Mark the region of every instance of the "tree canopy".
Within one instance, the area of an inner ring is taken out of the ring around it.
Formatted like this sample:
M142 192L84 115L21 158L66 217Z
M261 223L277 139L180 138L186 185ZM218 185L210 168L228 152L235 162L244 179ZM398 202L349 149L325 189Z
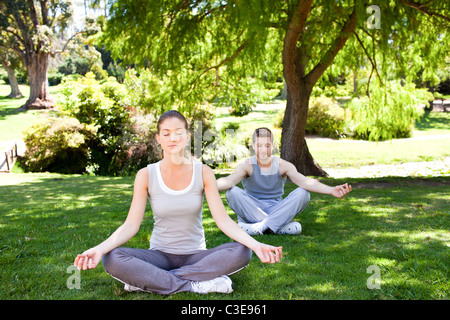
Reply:
M57 53L58 50L54 47L54 36L57 32L65 29L72 12L72 4L70 0L57 1L41 0L43 1L21 0L0 0L0 29L4 38L8 39L0 43L3 46L13 50L21 58L29 76L30 88L30 96L25 106L28 108L44 108L53 106L54 103L48 92L47 70L48 68L48 57Z
M199 101L228 99L248 103L256 100L265 81L272 81L282 76L287 86L287 106L283 126L281 153L284 158L293 162L300 171L306 174L324 175L309 153L303 136L308 112L309 99L313 87L326 71L335 71L370 63L373 75L383 79L388 74L410 79L418 76L420 69L422 77L432 78L433 72L447 54L450 3L440 1L343 1L326 0L288 1L239 0L215 1L148 1L118 0L113 4L103 39L114 55L126 62L148 67L159 76L169 77L168 85L172 86L173 98L170 102L186 108Z

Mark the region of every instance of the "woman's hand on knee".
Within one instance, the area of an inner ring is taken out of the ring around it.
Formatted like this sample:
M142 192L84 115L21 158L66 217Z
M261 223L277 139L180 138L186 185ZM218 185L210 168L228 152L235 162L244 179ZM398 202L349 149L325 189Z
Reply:
M253 251L255 252L255 253L263 263L272 263L272 264L280 261L282 257L282 247L275 247L273 246L260 243L259 245L255 247Z
M76 258L75 257L74 266L75 266L80 270L85 270L92 269L96 268L100 261L103 255L103 254L98 248L94 247L86 251L81 254L78 254Z

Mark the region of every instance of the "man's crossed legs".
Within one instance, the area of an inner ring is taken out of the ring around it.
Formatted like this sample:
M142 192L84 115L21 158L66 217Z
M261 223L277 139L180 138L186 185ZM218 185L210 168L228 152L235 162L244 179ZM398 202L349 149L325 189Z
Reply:
M226 196L229 207L237 214L238 222L242 229L251 235L257 235L262 234L269 229L273 232L279 234L300 234L301 230L301 226L298 222L292 221L294 217L305 209L310 200L310 193L300 187L293 190L285 199L258 199L248 194L242 189L238 187L233 187L227 191Z

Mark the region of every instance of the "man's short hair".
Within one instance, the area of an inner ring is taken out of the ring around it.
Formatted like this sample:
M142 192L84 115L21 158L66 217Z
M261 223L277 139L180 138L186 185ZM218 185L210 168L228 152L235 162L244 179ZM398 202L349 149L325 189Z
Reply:
M265 127L262 127L255 130L252 136L252 142L254 143L256 142L256 138L263 137L270 137L271 139L272 144L274 140L271 130Z

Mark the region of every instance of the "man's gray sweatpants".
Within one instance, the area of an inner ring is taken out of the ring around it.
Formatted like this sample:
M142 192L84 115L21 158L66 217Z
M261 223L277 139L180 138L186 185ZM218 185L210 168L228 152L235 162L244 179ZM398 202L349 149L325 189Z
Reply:
M252 196L242 189L235 186L227 191L226 196L229 207L237 214L238 221L246 223L256 223L267 219L267 225L275 233L284 225L292 221L294 217L306 208L310 200L310 193L299 187L294 190L284 199L258 199Z
M114 278L122 282L139 288L145 291L160 294L168 295L183 291L191 291L191 281L201 281L210 280L223 275L230 275L237 272L246 267L249 263L252 255L252 250L239 243L234 242L227 243L211 249L199 251L192 254L182 255L165 253L157 250L139 249L120 247L115 249L103 256L102 260L105 271Z

